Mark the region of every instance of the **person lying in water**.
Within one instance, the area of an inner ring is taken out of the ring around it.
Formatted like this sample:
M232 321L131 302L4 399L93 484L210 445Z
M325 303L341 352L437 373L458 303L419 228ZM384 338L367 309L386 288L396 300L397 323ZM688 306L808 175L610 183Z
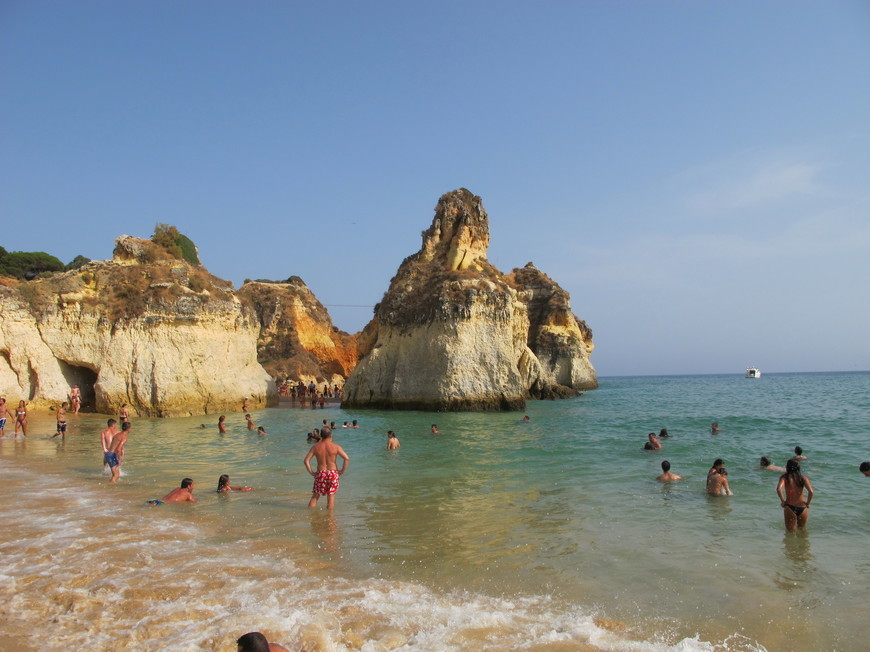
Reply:
M234 487L229 484L230 478L227 474L222 474L219 478L217 489L217 493L228 493L231 491L251 491L254 490L250 487Z
M760 465L762 469L770 470L773 471L784 472L785 468L777 466L772 464L771 458L767 456L762 456L760 459Z
M194 483L191 478L184 478L181 482L180 487L172 490L161 500L150 500L146 503L153 506L158 506L168 502L196 502L193 495Z

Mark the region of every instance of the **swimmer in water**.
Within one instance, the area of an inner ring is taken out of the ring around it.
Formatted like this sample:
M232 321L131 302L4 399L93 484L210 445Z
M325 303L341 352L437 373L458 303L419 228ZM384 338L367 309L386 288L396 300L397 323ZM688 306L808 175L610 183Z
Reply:
M785 527L790 533L798 528L804 528L808 519L808 511L814 492L809 479L801 475L799 462L791 458L787 463L785 472L780 478L776 488L777 494L780 499L783 510ZM806 499L802 498L805 490L807 495Z
M230 478L228 474L222 474L219 478L216 493L228 493L231 491L251 491L254 490L250 487L234 487L229 484Z
M781 472L785 472L785 468L773 465L772 466L771 458L767 456L762 456L760 459L760 465L762 469Z
M195 502L195 499L193 495L194 483L191 478L184 478L181 482L180 488L174 489L165 496L162 500L164 502Z
M662 445L654 433L648 433L648 442L646 442L644 446L644 450L658 450L662 449Z
M723 465L717 472L709 474L707 478L707 484L706 488L709 495L718 496L729 496L734 495L730 489L727 478L727 471Z
M665 460L661 462L661 467L664 472L655 479L661 482L671 482L676 481L682 479L682 477L671 472L670 469L671 466L669 460Z

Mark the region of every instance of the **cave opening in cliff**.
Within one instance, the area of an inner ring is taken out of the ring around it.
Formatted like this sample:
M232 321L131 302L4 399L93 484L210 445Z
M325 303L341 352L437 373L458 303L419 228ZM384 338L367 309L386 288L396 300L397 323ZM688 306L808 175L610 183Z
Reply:
M85 412L96 412L96 397L95 386L98 376L97 372L86 367L73 365L62 360L58 360L62 373L70 388L75 385L79 386L82 397L82 403L80 411Z

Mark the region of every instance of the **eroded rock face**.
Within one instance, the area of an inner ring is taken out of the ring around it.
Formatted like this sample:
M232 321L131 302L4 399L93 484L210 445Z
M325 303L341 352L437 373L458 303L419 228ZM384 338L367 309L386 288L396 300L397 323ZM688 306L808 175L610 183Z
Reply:
M515 269L507 277L510 283L517 288L520 301L525 304L529 323L527 342L529 349L537 360L537 368L532 361L521 360L520 368L524 371L525 384L531 397L541 399L563 397L573 395L573 390L592 389L598 386L597 375L589 359L594 348L591 329L571 312L569 294L529 262L523 269Z
M546 276L529 266L506 277L485 258L489 242L488 218L479 197L462 188L440 197L431 227L423 233L422 250L404 260L376 310L374 319L359 336L360 361L345 386L343 406L433 410L522 410L526 398L576 395L578 389L597 387L597 380L588 358L592 349L591 331L571 313L567 294Z
M260 328L253 312L232 293L232 285L207 273L204 269L170 258L150 241L123 236L116 241L116 257L113 261L92 262L74 271L9 287L0 287L0 384L8 400L26 399L36 407L55 406L66 399L73 384L81 385L86 410L115 415L123 402L137 416L181 416L237 409L245 396L253 408L275 401L274 383L257 361L257 335Z
M260 324L258 347L259 361L272 377L283 377L342 385L357 363L356 337L335 329L327 311L301 279L294 276L283 282L248 282L238 290L238 294L251 302Z

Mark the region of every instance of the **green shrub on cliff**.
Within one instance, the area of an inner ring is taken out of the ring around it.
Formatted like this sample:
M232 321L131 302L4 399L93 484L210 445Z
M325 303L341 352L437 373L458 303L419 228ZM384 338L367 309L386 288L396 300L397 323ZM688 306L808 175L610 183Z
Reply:
M195 245L189 238L178 231L177 227L157 222L154 233L151 238L152 242L161 246L174 257L178 259L182 259L194 265L200 264L197 254Z
M77 255L73 260L64 267L66 271L78 269L92 260L82 255Z
M64 265L59 259L44 252L8 252L0 246L0 275L29 280L45 272L58 272L64 270Z

